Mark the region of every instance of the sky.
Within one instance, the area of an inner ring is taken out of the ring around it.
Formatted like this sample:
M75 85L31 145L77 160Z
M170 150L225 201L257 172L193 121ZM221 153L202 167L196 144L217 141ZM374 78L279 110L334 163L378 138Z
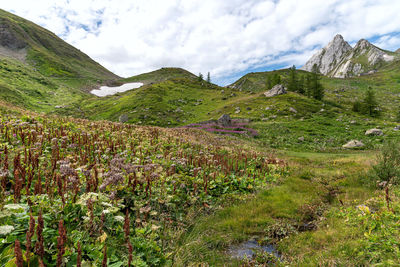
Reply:
M227 85L249 72L279 69L294 65L300 67L319 49L327 44L337 34L341 34L351 45L363 37L382 48L392 50L400 49L400 1L390 0L217 0L43 0L0 0L0 8L30 20L53 32L67 42L73 45L110 70L122 77L127 77L165 67L180 67L188 70L195 74L210 72L212 81L220 85Z

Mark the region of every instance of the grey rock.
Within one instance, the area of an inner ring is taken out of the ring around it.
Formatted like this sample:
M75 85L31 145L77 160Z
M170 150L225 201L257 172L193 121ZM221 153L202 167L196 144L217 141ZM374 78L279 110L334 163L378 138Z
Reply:
M399 131L400 129L400 125L399 125L395 127L394 128L395 131Z
M299 137L298 140L300 142L304 142L305 138L302 136L303 137Z
M0 20L0 46L10 49L15 50L22 49L26 47L27 46L25 42L22 38L17 37L16 33L9 24L10 23L4 18Z
M273 97L279 95L286 94L287 92L287 90L283 85L279 84L277 85L276 85L271 89L264 93L265 96L268 97Z
M327 46L323 48L311 57L311 59L300 69L311 72L313 68L314 64L316 64L320 73L326 75L332 71L336 67L336 63L341 62L345 57L348 51L352 50L352 48L343 38L339 33L334 38Z
M373 45L368 41L363 39L359 40L353 49L346 41L344 41L342 35L336 35L334 39L327 46L323 48L314 55L311 58L301 69L308 71L312 71L314 64L316 64L320 73L331 77L342 78L372 74L376 72L375 66L383 62L389 62L395 59L394 55L390 55L383 50ZM367 58L367 62L363 65L357 62L359 57Z
M365 135L372 135L381 136L383 135L383 131L379 129L375 128L371 129L370 129L365 132Z
M227 114L223 114L218 120L218 124L219 124L223 126L230 126L231 124L231 119L229 115Z
M356 140L352 140L350 141L341 147L346 148L360 148L364 146L364 144L360 141Z
M128 121L129 119L128 115L124 114L121 114L119 117L119 122L123 123Z
M297 113L297 110L292 107L291 108L290 106L289 111L293 113Z

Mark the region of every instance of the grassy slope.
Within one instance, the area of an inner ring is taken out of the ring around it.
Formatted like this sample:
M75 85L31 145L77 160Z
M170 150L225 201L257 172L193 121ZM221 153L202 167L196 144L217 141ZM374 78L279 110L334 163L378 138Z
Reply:
M398 100L400 93L398 86L399 75L398 68L400 62L392 62L373 75L364 76L346 79L338 79L323 77L322 82L326 89L324 102L315 101L293 93L268 99L263 98L262 93L253 93L258 96L240 104L251 106L253 109L237 115L253 118L253 127L259 131L260 135L258 139L263 145L294 150L310 150L325 151L339 148L349 140L358 139L365 143L367 148L372 148L378 146L385 139L381 137L368 137L363 134L367 129L378 127L382 128L387 138L398 138L400 134L392 129L398 124L393 119L398 110ZM244 92L265 92L266 88L266 81L275 73L279 73L284 83L289 75L287 69L270 72L251 73L246 75L231 85ZM377 98L382 110L382 116L375 119L351 112L352 103L357 99L362 100L364 92L369 86L375 89ZM227 107L224 112L233 112L233 107ZM299 113L289 112L290 107L295 108ZM298 71L298 76L305 75L305 71ZM304 137L305 141L298 141L299 137Z
M235 90L220 87L216 85L198 81L197 77L185 70L173 68L164 68L157 71L122 80L130 82L141 82L148 84L138 89L115 95L102 98L94 97L83 104L85 110L90 118L99 119L118 120L120 115L125 114L128 116L128 121L133 123L166 126L176 126L211 119L211 111L222 108L229 103L246 95Z
M20 61L10 57L2 57L0 63L0 98L4 100L31 110L44 111L49 111L54 110L55 106L62 105L67 105L80 102L83 98L87 98L88 93L84 93L85 89L108 80L118 79L118 77L77 49L63 41L54 34L31 22L0 9L0 22L14 38L11 42L20 42L24 43L26 55L25 61Z
M201 218L196 222L191 231L181 236L181 244L176 255L176 262L183 264L190 262L206 262L214 266L239 266L240 262L232 261L226 253L228 247L251 238L255 238L261 242L275 242L285 261L294 266L323 266L335 263L350 266L361 264L368 264L367 256L358 253L363 250L364 229L347 223L346 217L341 216L341 212L363 203L371 197L382 194L373 190L363 183L365 173L374 155L370 153L340 154L289 153L285 157L290 161L291 171L286 177L279 181L278 185L262 191L254 197L242 203L228 207L212 215ZM317 230L302 232L290 232L299 225L311 222L317 224ZM284 237L286 232L291 234L279 241L273 238L270 234L281 233ZM389 254L381 257L380 261L385 261L395 254ZM330 192L336 192L333 196Z

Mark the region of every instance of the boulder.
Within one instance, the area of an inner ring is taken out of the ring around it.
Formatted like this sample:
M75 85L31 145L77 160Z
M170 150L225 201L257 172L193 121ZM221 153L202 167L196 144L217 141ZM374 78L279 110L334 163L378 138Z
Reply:
M129 119L128 115L124 114L123 114L119 116L119 122L124 123L128 121Z
M289 111L293 113L297 113L297 110L292 107L291 108L290 106Z
M279 95L286 94L287 92L287 90L283 85L279 84L277 85L276 85L271 89L264 93L265 96L268 97L273 97Z
M341 147L346 148L360 148L364 146L364 144L360 141L356 140L352 140L350 141Z
M365 135L372 135L381 136L383 135L383 131L379 129L375 128L371 129L370 129L365 132Z
M305 138L302 136L303 137L299 137L298 140L300 142L304 142Z
M230 126L231 124L231 119L229 115L227 114L223 114L218 120L218 124L219 124L223 126Z
M399 131L400 129L400 125L399 125L395 127L394 128L395 131Z

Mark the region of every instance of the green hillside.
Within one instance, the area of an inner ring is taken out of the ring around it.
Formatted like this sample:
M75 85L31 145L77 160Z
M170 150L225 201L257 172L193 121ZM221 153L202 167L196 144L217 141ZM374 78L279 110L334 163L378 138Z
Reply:
M45 111L50 111L62 106L67 106L74 102L78 102L87 97L87 89L107 81L118 79L119 77L109 71L80 51L62 40L53 33L31 22L0 9L0 84L1 90L0 99L32 110Z

